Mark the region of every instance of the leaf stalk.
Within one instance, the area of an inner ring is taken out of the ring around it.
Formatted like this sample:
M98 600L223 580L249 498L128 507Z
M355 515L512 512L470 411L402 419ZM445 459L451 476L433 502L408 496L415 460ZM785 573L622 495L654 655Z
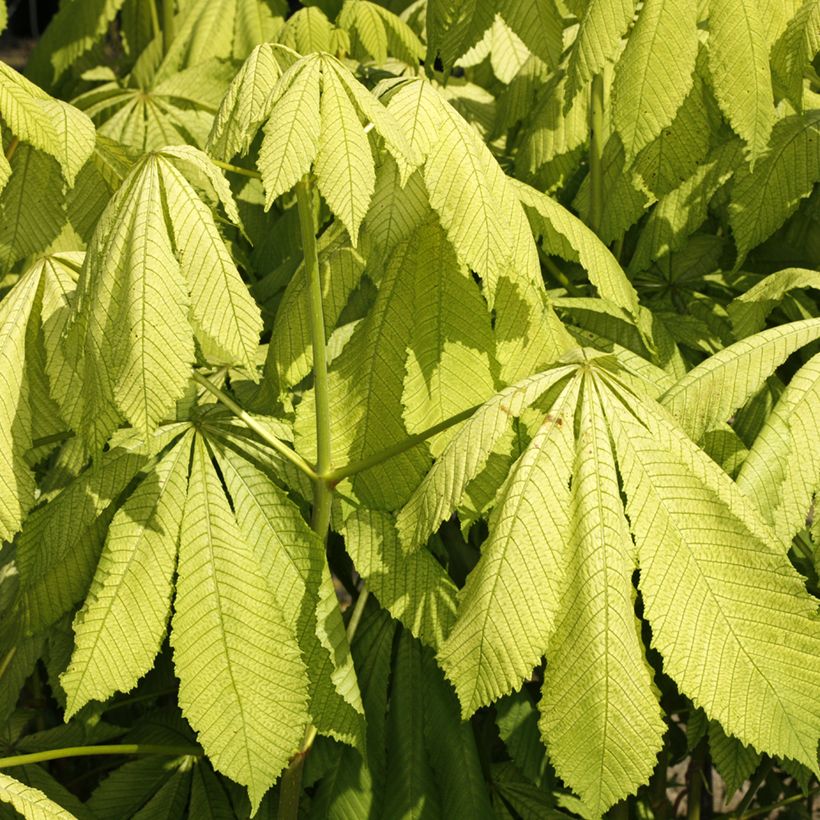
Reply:
M205 388L221 403L230 410L250 429L254 432L268 445L315 482L320 478L312 467L295 451L282 441L274 436L261 425L226 393L217 387L207 378L194 370L192 379Z
M68 747L0 758L0 769L45 762L58 759L77 757L105 755L148 755L181 756L185 755L202 756L202 749L196 746L172 746L148 744L115 744L107 745Z
M604 127L605 85L603 72L595 76L591 85L591 96L589 114L590 143L589 148L590 198L589 216L590 226L596 233L600 233L602 221L604 199L603 170Z

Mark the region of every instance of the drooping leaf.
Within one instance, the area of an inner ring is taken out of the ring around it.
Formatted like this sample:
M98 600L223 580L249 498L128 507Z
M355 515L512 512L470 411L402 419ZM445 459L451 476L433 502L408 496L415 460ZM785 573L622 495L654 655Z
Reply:
M169 616L180 524L186 494L187 476L191 450L191 438L187 434L153 469L117 512L112 521L89 594L74 623L75 646L70 665L60 680L68 696L67 718L71 716L90 700L105 700L117 691L129 691L151 667L164 637Z
M477 286L457 261L444 233L437 224L428 223L414 233L410 241L422 250L415 255L415 271L405 271L415 282L414 310L421 320L415 324L409 343L409 355L402 397L405 422L410 433L418 433L481 403L494 392L491 354L493 343L489 314ZM451 433L447 431L429 439L432 455L439 454Z
M417 65L420 58L424 57L424 48L414 31L398 16L382 6L367 0L346 0L337 19L337 24L350 32L354 54L358 56L369 56L377 63L384 63L389 55L412 65Z
M552 0L506 0L500 4L499 13L512 30L519 36L530 51L550 66L557 66L563 49L562 32L563 25L556 3Z
M754 772L761 760L761 755L752 747L743 744L735 738L725 733L718 722L710 721L708 730L709 748L712 760L726 787L726 795L729 800Z
M469 482L477 476L485 466L496 442L511 425L513 417L518 416L547 390L571 374L574 368L565 365L528 378L502 391L488 401L460 428L397 517L397 528L403 549L411 551L423 545L427 539L454 510L462 497Z
M587 271L591 281L598 291L601 297L614 303L636 317L638 313L638 295L615 258L598 237L575 216L553 199L536 191L523 183L515 183L515 189L522 203L526 206L534 232L543 237L544 243L549 251L570 261L579 261Z
M87 116L69 104L53 98L4 63L0 62L0 117L19 140L55 158L60 165L64 178L69 185L73 185L76 176L94 149L95 133L93 124ZM0 167L0 182L4 175Z
M254 810L296 750L308 721L307 702L307 677L296 639L278 605L271 582L257 562L238 525L201 437L197 437L181 529L177 584L171 638L176 673L180 680L179 703L215 768L247 787Z
M566 539L572 450L572 414L578 390L568 386L522 456L518 459L505 482L490 521L491 535L483 547L481 557L459 596L458 620L440 652L440 662L459 695L464 717L469 717L476 709L513 690L531 672L545 652L556 617L567 558L561 546ZM489 618L491 612L504 613L502 618Z
M253 548L253 556L272 588L278 604L291 630L297 637L307 669L310 717L319 731L360 747L363 741L361 698L343 625L321 545L288 497L258 470L228 447L217 451L220 468L234 504L238 524L247 542Z
M640 586L655 648L662 654L665 672L674 679L681 690L740 741L772 754L790 756L816 769L820 714L814 697L820 672L817 649L820 644L820 627L815 618L816 604L756 509L718 465L662 416L640 411L640 423L624 405L609 403L607 409L626 495L626 509L635 538L641 570Z
M566 543L566 583L557 582L559 614L547 654L539 723L557 773L583 800L593 816L600 816L606 809L637 789L652 774L665 730L653 682L653 673L645 658L634 610L635 592L631 582L635 561L634 547L621 500L614 453L601 400L589 379L580 402L580 434L576 437L571 491L549 503L552 509L563 501L568 515L563 530L543 540L547 544Z
M757 0L709 0L709 38L707 43L712 83L718 103L735 132L744 140L752 166L761 157L768 143L775 117L771 78L763 19Z
M671 124L690 89L698 50L697 30L698 4L695 0L649 0L643 5L634 28L630 34L624 53L617 63L613 88L613 119L629 161Z
M803 111L804 70L807 65L820 48L820 10L816 4L810 0L804 0L775 43L770 54L776 89L782 89L782 92L797 111Z
M494 16L493 4L487 3L482 0L431 0L427 5L426 23L427 41L427 52L424 64L432 66L438 56L446 72L450 70L458 58L479 41L481 37L491 24Z

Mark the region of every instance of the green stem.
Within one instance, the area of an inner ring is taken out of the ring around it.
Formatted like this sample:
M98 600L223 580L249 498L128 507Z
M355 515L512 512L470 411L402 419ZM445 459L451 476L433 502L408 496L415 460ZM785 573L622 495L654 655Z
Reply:
M581 294L568 278L564 272L559 268L549 255L544 252L539 247L539 259L547 270L560 285L566 289L568 296L580 296Z
M234 413L247 427L253 431L267 444L310 478L314 482L318 480L318 476L311 466L296 452L269 432L229 396L217 387L207 378L194 370L192 379L215 396L217 400Z
M0 678L2 678L13 660L16 654L17 650L17 646L12 646L5 655L0 662Z
M778 808L797 802L813 795L820 791L820 785L810 790L807 796L801 793L783 799L767 806L758 808L743 815L739 820L746 820L763 815L768 815L773 811Z
M154 755L177 756L190 755L201 756L202 750L195 746L173 746L142 744L118 744L116 745L104 745L69 747L0 758L0 769L10 768L16 766L40 763L52 760L67 758L104 755Z
M148 0L148 5L152 31L153 36L155 39L160 37L162 33L157 8L157 4L160 0Z
M693 752L688 774L687 809L687 820L700 820L703 784L703 771L706 758L706 743L704 738L698 745Z
M19 144L19 138L15 136L11 139L9 144L5 152L6 161L10 162Z
M72 431L64 431L60 432L38 438L32 440L32 450L36 449L43 446L60 443L74 437L75 433Z
M163 49L164 55L168 53L175 36L174 0L162 0L162 20L163 42Z
M482 405L475 405L417 434L412 435L359 461L352 462L340 468L329 471L325 477L327 482L333 487L343 479L376 466L422 443L431 437L471 417Z
M590 142L589 149L590 197L589 217L590 226L596 233L600 231L602 220L604 201L603 174L604 122L604 97L605 89L604 74L600 73L592 80L589 116Z
M752 801L756 793L767 777L773 766L773 762L771 758L766 758L758 767L753 778L750 783L749 787L735 810L732 814L738 818L745 813Z
M222 169L230 172L235 173L256 179L261 179L261 175L259 172L229 163L218 160L211 157L210 159L213 164Z
M324 543L329 528L333 494L331 484L327 479L331 466L331 436L326 343L319 261L309 176L305 175L296 185L297 204L302 242L310 334L313 358L317 451L316 476L314 480L312 528ZM297 820L302 787L302 777L305 759L317 735L317 728L311 724L306 730L300 750L282 776L278 813L279 820Z

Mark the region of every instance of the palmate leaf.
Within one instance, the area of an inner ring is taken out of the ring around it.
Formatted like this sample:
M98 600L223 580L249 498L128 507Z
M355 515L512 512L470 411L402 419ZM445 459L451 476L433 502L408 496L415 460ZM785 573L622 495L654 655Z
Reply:
M296 751L309 718L307 708L307 677L298 644L278 605L270 578L263 572L242 535L202 439L197 436L181 529L176 597L171 637L176 672L180 681L179 702L215 768L248 787L253 810Z
M458 58L478 42L492 23L495 12L493 4L478 0L431 0L427 4L426 24L427 44L426 65L433 65L439 56L445 71L449 71Z
M776 231L796 209L802 199L810 194L814 185L820 178L820 111L810 110L801 115L786 117L775 125L769 150L759 160L753 170L741 166L733 185L729 209L730 221L738 252L735 268L739 268L749 251Z
M788 755L814 767L820 720L814 696L820 671L817 655L820 630L812 615L816 605L760 514L725 473L677 427L660 406L631 392L617 377L617 365L609 355L580 353L577 366L565 365L504 392L536 393L511 408L514 415L536 400L545 420L502 486L482 555L461 594L458 620L438 655L467 715L518 686L546 652L547 662L540 724L557 771L596 816L650 778L664 731L633 613L632 573L638 565L646 616L666 670L681 690L741 741L773 754ZM457 503L464 486L464 471L485 455L480 430L494 431L500 402L495 396L462 427L398 518L405 533L416 524L416 544ZM506 547L519 557L505 567L504 537L518 527L518 536ZM546 389L574 371L574 377L559 395ZM574 721L557 720L568 712L577 716ZM550 570L533 574L549 560Z
M88 251L78 287L75 312L66 342L79 358L76 375L56 383L55 392L66 417L92 447L100 445L121 416L149 433L183 395L194 359L194 334L207 358L215 363L243 365L251 377L255 377L255 354L262 322L259 312L235 268L211 212L173 163L177 156L150 154L133 170L102 215Z
M406 176L416 163L411 150L389 112L359 84L339 61L327 54L311 54L295 62L277 82L266 105L270 106L258 162L266 197L266 207L290 188L314 166L319 188L332 210L347 229L353 244L357 243L360 224L370 204L375 184L375 167L370 140L364 130L362 119L368 120Z
M413 30L401 18L379 5L367 0L345 0L336 22L341 27L351 33L351 44L354 56L368 56L378 63L384 63L389 55L412 65L416 66L425 53L424 47Z
M0 774L0 801L9 804L27 820L75 820L74 815L51 800L40 790L24 784L5 774Z
M629 161L671 124L690 89L698 51L697 28L698 0L650 0L644 3L635 26L628 39L624 53L617 63L613 88L613 119Z
M709 0L709 38L707 43L712 84L719 105L735 131L745 142L752 166L761 157L768 143L775 117L771 78L764 24L758 0Z
M67 720L91 699L105 700L117 691L129 691L150 668L163 640L169 615L180 523L185 500L192 435L186 434L152 470L116 513L112 521L89 594L74 623L75 645L70 665L60 680L68 696Z

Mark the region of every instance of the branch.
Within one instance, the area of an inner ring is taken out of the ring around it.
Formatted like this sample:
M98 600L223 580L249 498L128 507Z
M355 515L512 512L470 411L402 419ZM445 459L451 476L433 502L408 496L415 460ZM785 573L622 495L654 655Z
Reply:
M105 745L69 747L0 758L0 769L8 768L66 758L105 755L154 755L177 756L189 755L198 757L202 755L202 749L197 746L172 746L145 744L117 744Z

